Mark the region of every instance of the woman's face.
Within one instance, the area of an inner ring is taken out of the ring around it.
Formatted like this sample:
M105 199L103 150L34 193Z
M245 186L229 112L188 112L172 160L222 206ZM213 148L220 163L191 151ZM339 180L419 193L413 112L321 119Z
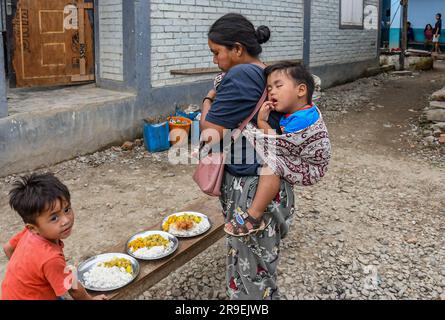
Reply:
M208 44L210 50L213 54L213 63L218 65L221 70L227 72L231 68L237 64L238 64L238 57L236 53L236 48L230 49L222 45L217 44L209 39Z

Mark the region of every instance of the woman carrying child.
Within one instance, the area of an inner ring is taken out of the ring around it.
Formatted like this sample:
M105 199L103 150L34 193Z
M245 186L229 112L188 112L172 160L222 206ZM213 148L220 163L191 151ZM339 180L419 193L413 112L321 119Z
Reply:
M258 196L261 216L257 219L250 215L248 210L252 206L260 179L259 175L268 169L262 168L253 146L243 137L231 144L231 153L225 167L220 199L225 217L227 231L233 226L227 237L227 250L226 281L227 293L230 299L279 299L277 283L277 270L281 241L287 234L295 211L292 184L280 177L274 177L274 195L268 200L266 211L262 207L265 200ZM213 56L213 61L225 74L218 79L219 85L209 91L203 101L202 114L200 124L202 133L209 129L218 134L206 142L213 145L220 143L225 133L225 129L237 129L241 123L251 115L263 94L266 87L265 66L258 57L262 51L261 45L270 39L270 31L268 27L262 26L255 30L253 24L243 16L238 14L226 14L215 22L211 27L208 34L208 44ZM281 134L280 122L284 116L271 108L266 111L264 106L262 114L267 113L267 122L270 128ZM251 122L256 123L258 115Z

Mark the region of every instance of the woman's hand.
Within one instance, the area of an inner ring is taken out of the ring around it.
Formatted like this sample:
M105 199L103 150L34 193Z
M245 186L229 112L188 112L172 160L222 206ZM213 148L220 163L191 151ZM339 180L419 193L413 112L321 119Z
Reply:
M258 122L262 121L267 122L269 118L270 112L276 109L271 101L267 101L265 102L264 102L259 111L258 118Z

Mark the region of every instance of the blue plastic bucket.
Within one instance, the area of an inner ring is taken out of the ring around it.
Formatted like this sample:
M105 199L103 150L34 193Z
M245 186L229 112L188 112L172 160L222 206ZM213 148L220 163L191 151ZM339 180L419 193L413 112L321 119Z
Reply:
M154 124L144 123L144 127L143 132L146 149L150 152L158 152L167 150L170 148L169 135L169 127L168 122L162 122L164 123Z
M180 110L176 110L175 116L179 116L187 118L191 120L194 120L196 117L200 112L201 111L198 111L190 113L186 113Z

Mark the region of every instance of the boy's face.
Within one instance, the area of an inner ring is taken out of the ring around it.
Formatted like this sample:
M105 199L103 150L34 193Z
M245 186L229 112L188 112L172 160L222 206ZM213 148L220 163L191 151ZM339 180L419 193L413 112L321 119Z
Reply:
M296 106L300 106L303 107L307 102L306 95L307 97L307 88L305 84L298 84L285 72L287 71L280 70L272 72L269 76L267 80L268 100L273 102L276 112L287 113L293 112Z
M66 239L71 233L74 222L74 213L69 202L57 200L53 208L50 206L36 218L35 224L27 224L27 228L32 232L50 241L57 243L61 239Z

